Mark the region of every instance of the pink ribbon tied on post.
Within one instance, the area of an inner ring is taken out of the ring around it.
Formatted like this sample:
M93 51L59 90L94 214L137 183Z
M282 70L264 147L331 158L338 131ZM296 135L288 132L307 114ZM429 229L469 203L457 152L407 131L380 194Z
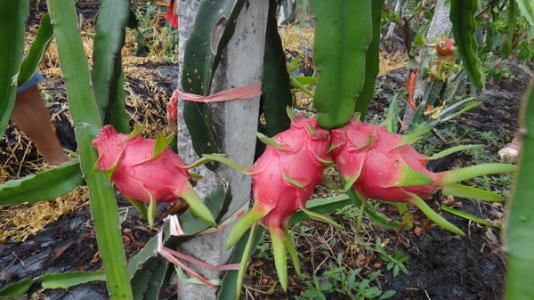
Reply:
M211 103L228 101L239 100L246 100L262 95L262 89L261 82L248 86L230 89L216 93L212 95L204 96L184 92L177 89L173 93L167 106L167 118L170 123L176 123L178 115L177 111L177 107L179 99L186 101L205 103Z
M167 118L170 124L176 124L178 113L177 108L179 100L203 103L210 103L237 100L246 100L262 95L262 89L261 82L251 85L222 91L208 96L204 96L183 92L179 90L174 91L167 105ZM231 264L216 266L179 252L165 247L163 243L163 231L158 232L158 243L157 250L160 255L176 266L180 268L193 277L210 287L218 288L218 286L189 267L178 259L181 259L198 266L208 269L217 271L230 270L239 270L239 264ZM170 235L175 236L185 235L175 214L164 220L169 221L170 231Z
M163 229L158 234L157 251L159 254L170 262L184 271L191 276L197 279L208 286L215 288L220 287L211 281L189 267L179 260L180 259L206 269L217 271L238 270L240 265L238 264L229 264L216 266L175 250L165 247L163 241ZM170 232L170 236L180 236L185 234L176 215L171 215L164 220L169 222Z

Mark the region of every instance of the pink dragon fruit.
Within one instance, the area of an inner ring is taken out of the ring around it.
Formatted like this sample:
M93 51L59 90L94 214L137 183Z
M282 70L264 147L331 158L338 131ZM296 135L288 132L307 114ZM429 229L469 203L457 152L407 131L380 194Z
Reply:
M438 190L444 186L444 193L466 197L470 191L472 196L476 195L480 199L496 200L495 195L489 192L460 185L456 183L476 176L514 171L515 167L510 165L502 164L487 164L437 173L427 170L426 165L431 159L442 157L456 151L473 148L473 145L455 147L430 157L419 154L409 143L413 138L389 132L384 126L363 123L353 119L344 128L332 130L332 155L345 181L345 190L352 188L364 199L372 198L395 202L404 202L416 205L431 219L444 228L454 233L463 234L462 231L435 213L422 199L428 199Z
M92 143L99 153L99 157L97 161L97 168L102 171L106 171L112 181L125 197L133 201L139 201L149 204L153 202L174 202L181 198L188 204L194 214L208 224L216 225L213 217L210 211L196 193L189 181L190 177L185 164L181 158L169 149L166 143L159 143L155 140L142 138L139 134L126 135L118 133L114 128L108 125L102 128L98 136Z
M235 226L228 240L228 247L234 245L245 232L255 223L260 220L265 227L269 229L271 235L276 268L283 288L287 289L287 277L286 250L290 253L297 272L300 272L298 258L292 240L288 235L287 228L288 219L298 210L302 210L320 219L325 220L305 208L307 200L311 197L315 186L321 182L325 162L329 162L330 158L328 151L330 143L330 135L328 131L318 128L316 124L316 118L308 119L300 116L293 119L290 128L271 139L262 136L263 141L267 143L267 149L248 171L252 175L254 202L254 206Z
M292 214L303 207L312 194L315 186L321 182L324 163L330 159L327 151L330 143L330 136L328 132L316 126L316 119L306 119L302 117L292 122L291 128L277 135L273 140L281 146L268 146L263 155L258 159L250 170L252 176L254 197L259 208L270 212L261 220L266 227L276 227L283 228Z
M332 153L334 160L338 166L346 182L360 193L364 198L371 198L395 201L409 202L413 193L426 199L440 188L440 176L427 170L425 164L429 161L426 157L420 154L410 145L402 145L403 136L389 132L383 126L352 121L344 128L332 130L332 144L335 145ZM413 173L418 178L410 177Z

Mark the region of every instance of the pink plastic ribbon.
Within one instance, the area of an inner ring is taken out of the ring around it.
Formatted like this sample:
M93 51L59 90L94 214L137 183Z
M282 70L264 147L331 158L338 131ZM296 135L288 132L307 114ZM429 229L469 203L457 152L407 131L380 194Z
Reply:
M175 0L171 0L168 7L166 15L167 22L168 21L172 28L177 29L178 27L179 21L178 17L175 13Z
M240 265L238 264L229 264L216 266L180 252L171 249L164 246L163 241L163 230L158 233L158 239L157 250L160 255L184 271L191 276L197 279L208 286L214 288L218 288L219 286L213 283L180 261L179 259L181 259L203 268L217 271L230 270L238 270ZM169 222L171 236L180 236L185 234L176 215L172 215L165 219Z
M262 95L262 87L260 82L249 86L230 89L216 93L212 95L204 96L185 92L178 90L174 91L167 106L167 117L169 121L177 122L177 106L179 99L186 101L205 103L210 103L227 101L238 100L246 100Z

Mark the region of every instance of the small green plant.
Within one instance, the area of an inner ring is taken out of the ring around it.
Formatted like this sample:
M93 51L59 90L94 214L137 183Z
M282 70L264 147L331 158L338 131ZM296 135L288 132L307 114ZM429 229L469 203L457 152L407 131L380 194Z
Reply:
M404 274L408 274L409 272L404 263L409 260L409 256L405 255L399 250L395 251L393 256L389 255L383 247L381 238L377 238L375 244L375 248L368 247L365 249L375 252L379 254L380 259L387 263L386 268L391 271L394 277L398 276L398 275L401 270Z
M487 66L486 74L487 74L488 79L495 80L509 80L513 79L513 74L510 70L508 66L500 63L497 63Z
M272 258L272 253L271 244L268 239L264 238L258 245L257 248L256 257L258 257L260 259L269 259L271 256Z
M319 276L313 273L312 281L307 283L307 288L301 297L295 299L329 299L336 298L335 295L344 296L343 298L358 300L371 299L388 299L395 295L395 291L390 290L386 291L382 291L379 287L372 284L380 275L380 272L375 272L366 277L362 273L362 268L352 269L343 264L343 254L339 253L336 259L336 263L331 263L326 271Z

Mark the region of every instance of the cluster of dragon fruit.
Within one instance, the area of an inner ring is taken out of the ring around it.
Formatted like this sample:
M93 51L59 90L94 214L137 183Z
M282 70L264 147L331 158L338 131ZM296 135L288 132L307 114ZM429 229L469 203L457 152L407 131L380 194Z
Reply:
M476 176L494 173L510 172L514 166L499 164L489 164L436 173L429 171L426 166L431 158L419 153L404 136L387 130L386 126L364 123L355 118L343 127L329 131L318 127L316 117L293 116L290 128L267 140L266 150L246 172L252 177L254 204L250 211L237 222L228 240L228 247L235 245L246 231L257 222L269 230L272 242L276 269L283 288L287 288L287 267L286 256L288 251L298 273L300 269L294 244L288 232L288 219L299 210L312 214L305 206L316 186L321 183L324 167L335 162L345 183L345 189L354 191L362 200L379 199L388 202L402 202L415 205L432 220L447 230L457 234L464 234L461 230L434 212L425 202L440 189L448 190L450 194L464 196L475 189L456 183ZM111 180L124 195L131 200L154 207L156 202L170 202L182 199L188 204L193 214L211 225L215 225L214 217L195 191L190 182L189 168L178 155L167 148L158 148L159 141L146 139L137 134L126 135L117 133L111 126L105 126L93 143L99 154L97 165L98 169L107 173ZM328 223L329 217L323 216Z

